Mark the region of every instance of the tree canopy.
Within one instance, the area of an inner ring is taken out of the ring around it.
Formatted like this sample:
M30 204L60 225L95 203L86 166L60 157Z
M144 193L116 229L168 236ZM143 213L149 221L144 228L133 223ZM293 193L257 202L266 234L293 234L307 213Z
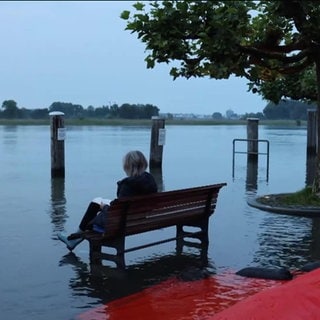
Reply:
M208 77L218 79L227 79L231 75L248 78L249 90L260 93L265 99L277 102L282 96L297 99L304 99L316 100L316 76L315 63L320 57L320 6L318 1L291 0L273 1L229 1L157 1L145 3L137 2L134 6L134 13L127 10L122 13L121 17L127 21L127 30L137 33L139 39L146 44L147 55L145 59L147 64L147 68L153 68L156 63L172 63L170 73L173 78L182 77Z
M122 12L121 17L127 21L126 29L137 34L138 38L145 44L147 54L145 60L148 68L153 68L158 63L164 63L171 64L170 75L175 79L179 77L208 77L216 79L228 79L231 75L247 78L249 86L247 90L261 94L263 98L270 101L277 102L284 97L301 100L317 101L318 149L317 170L315 180L315 191L320 191L320 5L318 0L268 0L258 1L250 0L236 1L230 0L220 1L216 0L206 1L166 1L138 2L133 5L133 12L126 10Z
M274 120L277 119L281 119L302 120L307 120L307 110L316 110L316 104L306 104L306 103L294 100L290 100L282 99L278 104L272 103L274 102L269 102L263 110L263 114L266 119Z
M6 117L11 118L17 117L19 112L16 101L12 100L4 100L2 104L3 113Z

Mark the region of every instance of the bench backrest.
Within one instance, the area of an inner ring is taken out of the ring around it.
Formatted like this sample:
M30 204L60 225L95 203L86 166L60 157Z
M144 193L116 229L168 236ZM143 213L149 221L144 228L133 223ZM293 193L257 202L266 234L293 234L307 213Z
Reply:
M191 223L194 221L198 221L202 218L209 217L214 211L219 191L226 183L212 185L157 193L145 196L140 196L117 199L111 202L106 221L106 236L112 237L118 234L129 235L135 234L175 225L180 223L184 224Z

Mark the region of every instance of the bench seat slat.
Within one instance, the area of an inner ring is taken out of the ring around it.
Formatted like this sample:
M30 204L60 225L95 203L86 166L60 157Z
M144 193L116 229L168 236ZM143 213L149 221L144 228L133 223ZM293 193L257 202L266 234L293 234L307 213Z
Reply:
M127 201L130 205L130 212L134 211L135 209L140 210L144 210L144 208L154 208L174 205L183 204L187 202L191 203L197 201L206 200L208 197L208 193L191 192L181 195L176 195L172 197L169 195L163 195L159 196L161 193L151 196L147 199L141 199L137 198L128 200ZM217 194L215 194L211 197L216 200Z

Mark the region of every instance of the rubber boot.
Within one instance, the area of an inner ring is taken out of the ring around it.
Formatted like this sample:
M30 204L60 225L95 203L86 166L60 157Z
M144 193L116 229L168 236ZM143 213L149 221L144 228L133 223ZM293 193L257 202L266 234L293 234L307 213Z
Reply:
M63 233L58 233L57 235L58 239L65 243L67 247L70 251L74 250L77 245L81 243L84 239L85 238L80 238L72 240L68 240L68 238L67 236L62 234Z

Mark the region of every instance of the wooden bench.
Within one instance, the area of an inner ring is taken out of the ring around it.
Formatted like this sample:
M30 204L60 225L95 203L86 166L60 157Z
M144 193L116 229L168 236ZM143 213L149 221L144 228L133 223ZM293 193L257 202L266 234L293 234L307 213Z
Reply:
M208 228L209 218L214 212L219 191L226 183L217 184L192 188L157 193L145 196L130 197L113 200L109 208L105 228L106 232L103 234L91 231L85 233L85 239L89 241L91 263L101 263L102 259L114 261L118 267L125 267L125 253L131 251L147 247L169 241L177 240L177 250L182 250L183 245L186 237L199 239L202 247L207 250L209 241L208 236ZM125 240L126 236L138 234L172 226L176 226L176 236L172 238L146 244L136 247L127 249L125 246ZM101 248L105 246L116 249L116 254L103 253ZM184 231L185 226L192 227L192 231Z

